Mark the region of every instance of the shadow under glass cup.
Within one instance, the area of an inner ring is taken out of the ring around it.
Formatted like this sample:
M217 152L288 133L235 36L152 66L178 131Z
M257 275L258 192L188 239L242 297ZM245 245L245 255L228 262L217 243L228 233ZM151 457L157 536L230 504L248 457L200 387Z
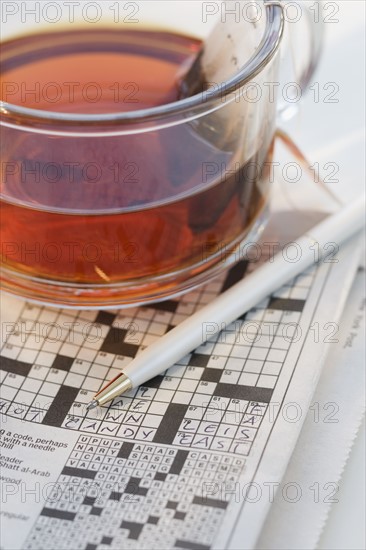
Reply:
M273 151L277 102L257 93L265 82L275 82L278 71L278 51L284 24L281 7L265 4L259 24L250 24L253 49L243 67L226 83L207 83L206 90L184 100L177 97L177 74L187 68L199 50L201 41L185 34L192 25L192 17L178 17L177 10L186 11L182 2L165 3L164 16L155 21L147 2L129 3L137 11L118 14L111 10L95 24L62 21L51 28L38 26L32 33L5 41L2 57L1 150L2 177L1 181L2 289L41 303L81 308L127 307L177 295L207 281L230 265L235 257L234 251L245 242L256 240L267 218L270 193L269 174ZM131 56L128 74L117 74L119 55ZM22 94L21 74L36 93ZM87 97L82 109L76 100L81 84ZM202 6L196 4L197 18L202 20ZM40 72L43 62L43 77L37 80L36 61ZM147 80L150 86L148 95L140 84ZM82 63L87 55L93 55L93 63ZM205 34L213 23L206 18ZM176 4L170 15L168 5Z

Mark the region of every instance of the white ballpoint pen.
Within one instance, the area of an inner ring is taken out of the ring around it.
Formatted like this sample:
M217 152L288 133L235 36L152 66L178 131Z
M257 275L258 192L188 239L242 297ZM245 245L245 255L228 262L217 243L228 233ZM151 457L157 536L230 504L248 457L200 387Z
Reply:
M105 404L129 390L138 387L166 370L187 354L204 343L202 327L209 321L212 327L217 327L216 331L210 329L210 337L214 336L224 324L230 324L287 282L315 263L314 243L318 243L319 260L325 256L326 244L331 242L341 244L363 229L365 225L365 197L362 196L328 217L296 241L302 252L301 256L296 263L289 263L280 252L274 256L273 261L266 263L240 281L141 352L124 369L120 374L96 394L87 408L91 409Z

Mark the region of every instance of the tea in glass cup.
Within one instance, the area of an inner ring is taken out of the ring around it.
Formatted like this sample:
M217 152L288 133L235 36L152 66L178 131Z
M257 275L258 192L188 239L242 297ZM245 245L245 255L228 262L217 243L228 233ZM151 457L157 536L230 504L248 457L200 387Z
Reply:
M260 24L253 30L258 46L255 54L230 81L216 85L201 81L192 97L181 98L181 80L199 53L203 40L181 31L149 27L145 21L133 27L100 22L95 25L64 25L7 39L2 43L1 76L1 237L2 289L38 302L76 308L123 307L175 296L207 281L231 265L236 248L249 240L256 240L267 218L270 194L270 173L276 125L276 103L264 96L253 102L246 93L252 77L258 82L273 81L278 71L278 50L284 22L281 7L268 4Z

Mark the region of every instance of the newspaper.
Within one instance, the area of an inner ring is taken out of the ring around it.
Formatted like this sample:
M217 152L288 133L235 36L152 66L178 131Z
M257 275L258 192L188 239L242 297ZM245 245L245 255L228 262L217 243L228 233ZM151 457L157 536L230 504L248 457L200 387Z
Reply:
M116 311L81 311L43 307L2 295L0 412L1 416L1 549L57 549L178 548L185 549L254 548L275 493L285 471L310 404L327 350L337 341L338 322L359 263L360 251L357 240L339 249L334 242L334 253L284 286L214 338L209 338L210 319L203 328L203 344L166 372L101 409L85 410L96 391L124 367L138 352L264 262L280 249L289 261L297 261L296 238L325 216L323 212L293 209L293 202L287 209L277 205L260 243L252 244L230 271L203 287L177 299L138 308ZM290 500L298 497L289 486L286 498Z
M331 515L336 507L338 516L347 514L349 502L342 491L343 476L349 457L361 428L365 413L365 366L364 345L366 306L366 275L364 270L360 269L357 274L342 317L337 342L332 345L329 353L298 441L285 475L279 487L257 544L257 548L262 550L275 548L279 550L312 549L318 548L320 540L322 548L333 547L328 540L328 547L323 539L323 532L326 525L328 533L332 525L327 521L330 514L333 528L332 535L334 541L334 522ZM292 485L300 497L295 504L286 498L286 491ZM349 540L343 546L353 548L366 546L352 544ZM360 530L353 529L353 536L360 535ZM337 548L343 547L340 541ZM347 529L347 538L351 536ZM361 538L364 533L361 527ZM358 480L362 488L362 481Z

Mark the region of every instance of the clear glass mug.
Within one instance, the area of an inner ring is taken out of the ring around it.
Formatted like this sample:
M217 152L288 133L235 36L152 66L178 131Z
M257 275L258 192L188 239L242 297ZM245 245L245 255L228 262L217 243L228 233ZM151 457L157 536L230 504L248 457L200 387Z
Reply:
M5 77L6 101L1 101L1 234L1 284L3 290L40 303L77 308L117 308L146 303L178 295L207 281L229 267L238 255L233 253L245 243L256 240L267 219L270 196L269 174L274 145L277 113L294 104L279 105L276 94L279 71L279 51L286 15L280 2L255 2L258 9L250 15L242 9L248 2L236 3L238 23L246 25L254 51L235 75L223 83L211 83L204 92L168 104L142 109L136 103L131 110L97 113L58 112L45 105L25 106L11 100L18 92ZM18 18L18 24L8 28L5 38L38 32L37 48L42 50L42 40L50 29L101 29L101 42L123 39L110 32L107 40L104 29L121 30L133 21L134 30L158 27L184 34L207 35L219 17L228 17L221 2L192 2L189 11L185 2L154 2L154 9L145 2L119 3L120 13L116 14L116 2L90 3L81 20L74 14L71 22L69 11L56 20L57 12L38 13L37 25L33 27L21 11L7 15ZM310 40L310 52L299 83L303 89L312 75L319 53L321 38L314 25ZM3 50L2 64L5 69L22 53L22 43L15 40L13 48ZM91 47L89 34L80 32L72 45L80 51ZM133 95L134 91L127 82L126 93ZM172 48L162 40L158 48ZM70 48L70 36L62 47Z

